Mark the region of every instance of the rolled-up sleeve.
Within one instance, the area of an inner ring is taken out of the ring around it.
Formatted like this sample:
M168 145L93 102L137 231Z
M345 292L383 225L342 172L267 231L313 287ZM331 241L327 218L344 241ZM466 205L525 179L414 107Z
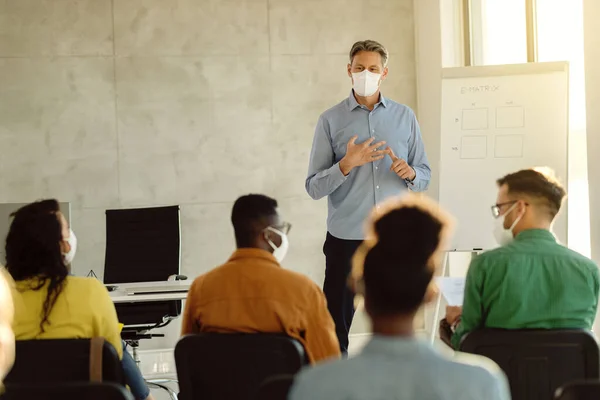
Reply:
M412 191L418 192L425 191L428 187L431 177L431 169L426 154L418 122L414 113L412 113L411 124L411 135L409 141L408 163L414 170L416 174L415 179L411 182L406 183Z
M333 148L328 124L325 118L321 115L316 127L310 157L308 175L305 184L307 192L313 199L318 200L332 193L347 180L347 176L344 176L340 169L339 162L335 163L335 156Z

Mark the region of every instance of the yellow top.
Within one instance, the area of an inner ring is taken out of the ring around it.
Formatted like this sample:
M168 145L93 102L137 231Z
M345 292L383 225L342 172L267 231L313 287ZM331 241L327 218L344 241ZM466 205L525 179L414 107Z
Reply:
M36 280L28 280L16 282L16 288L13 292L15 306L14 331L17 340L41 339L58 339L102 337L112 344L121 359L122 355L122 348L119 323L114 305L104 285L96 279L69 276L48 317L49 324L44 325L44 333L40 329L43 306L47 293L47 284L38 290L30 289L36 286Z

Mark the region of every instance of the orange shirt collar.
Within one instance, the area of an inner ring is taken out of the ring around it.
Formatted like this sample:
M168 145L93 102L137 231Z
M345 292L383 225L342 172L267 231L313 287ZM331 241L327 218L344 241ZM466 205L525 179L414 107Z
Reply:
M236 250L232 255L228 261L236 261L246 259L260 259L271 262L277 266L281 266L276 259L272 254L267 251L261 249L255 248L242 248Z

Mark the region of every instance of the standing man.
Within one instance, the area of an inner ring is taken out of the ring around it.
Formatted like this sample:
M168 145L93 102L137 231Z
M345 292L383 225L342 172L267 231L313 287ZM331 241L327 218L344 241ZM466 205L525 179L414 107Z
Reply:
M430 179L430 169L415 114L409 107L385 98L380 93L380 85L388 76L388 52L380 43L370 40L356 42L350 51L347 72L353 84L353 89L348 98L322 114L318 121L313 142L306 186L307 193L315 200L328 196L328 232L324 247L326 266L324 288L329 310L334 320L342 353L347 353L348 343L348 334L354 314L354 295L347 286L347 278L351 268L352 256L364 238L363 224L372 209L388 197L400 194L409 188L414 191L425 191Z

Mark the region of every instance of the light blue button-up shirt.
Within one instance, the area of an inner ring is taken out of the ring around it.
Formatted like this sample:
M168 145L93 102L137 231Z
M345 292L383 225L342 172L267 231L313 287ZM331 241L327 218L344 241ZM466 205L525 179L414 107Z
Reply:
M414 339L408 339L374 336L359 355L353 358L322 363L314 367L303 370L297 377L290 393L289 400L414 400L420 399L435 400L510 400L509 386L505 376L498 366L490 360L480 356L457 353L456 358L448 358L438 353L427 343Z
M371 112L366 106L358 104L352 91L349 97L320 116L316 129L310 158L308 176L306 182L306 190L313 199L319 199L328 195L328 231L337 238L351 240L364 240L363 226L365 219L376 205L391 196L402 194L409 188L414 191L423 191L428 187L431 171L425 152L419 126L414 112L408 107L380 96L380 100ZM347 144L354 135L358 135L357 144L374 137L374 143L385 140L399 158L404 159L417 172L413 182L406 182L390 169L393 161L387 155L381 160L355 168L345 177L340 169L339 163L346 153Z

